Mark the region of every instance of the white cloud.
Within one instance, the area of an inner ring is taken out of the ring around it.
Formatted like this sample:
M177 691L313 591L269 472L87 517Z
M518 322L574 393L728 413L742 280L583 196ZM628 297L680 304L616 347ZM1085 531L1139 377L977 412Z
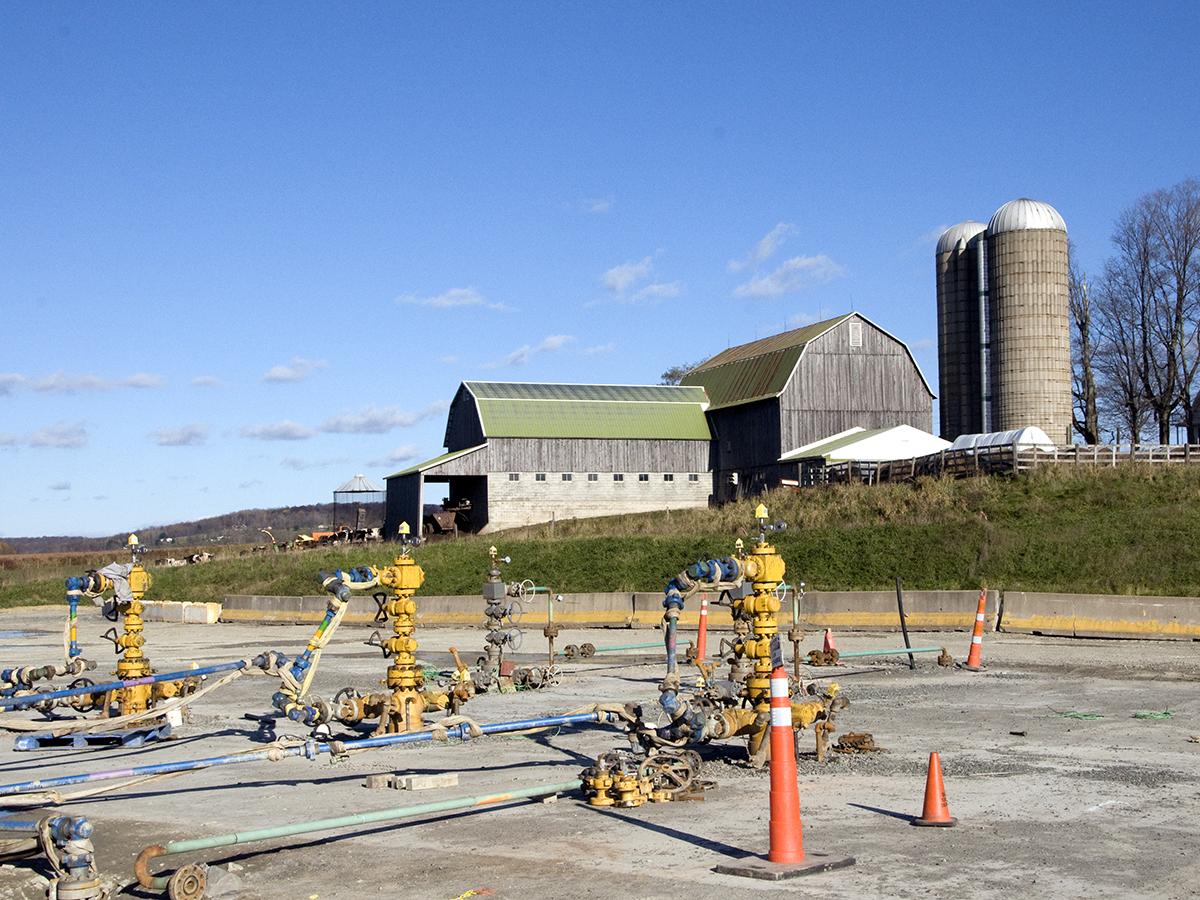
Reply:
M845 275L845 269L825 254L809 256L798 256L785 260L776 270L764 275L757 275L734 289L734 296L759 298L774 297L797 292L812 282L824 282Z
M224 382L216 376L208 375L200 375L195 377L191 381L192 385L198 387L220 387L224 385Z
M648 277L653 267L653 261L651 256L646 256L640 261L623 263L606 270L601 277L601 282L605 288L616 294L622 295L634 284Z
M498 311L507 311L512 308L503 303L490 301L474 287L450 288L440 294L428 296L420 296L413 294L406 294L396 298L396 302L408 305L416 305L441 309L469 307L481 307Z
M546 352L557 351L577 339L573 335L549 335L536 345L526 344L509 353L503 360L485 364L484 368L492 369L507 366L518 366L526 364L536 355Z
M582 349L581 352L585 355L601 355L610 353L616 351L616 344L613 342L603 344L590 346Z
M922 246L932 244L936 242L946 230L948 230L951 226L943 224L928 230L919 235L915 243Z
M28 436L25 440L29 447L40 448L73 449L85 447L88 441L88 434L86 428L60 423L37 430Z
M136 373L136 374L117 380L113 383L118 387L125 387L147 389L157 388L162 386L163 380L161 376L149 373Z
M265 482L259 479L250 480L241 482L237 485L239 489L245 490L257 486L261 485Z
M0 373L0 396L11 394L16 389L22 386L26 383L26 377L17 373Z
M397 428L408 427L445 411L449 404L445 401L439 401L415 412L407 411L395 406L381 407L372 406L355 412L344 413L326 420L319 427L320 431L332 433L377 434L385 433Z
M666 299L678 297L683 292L683 284L680 280L671 282L656 282L645 286L632 295L631 302L639 302L645 300Z
M281 466L299 471L318 468L324 468L339 465L346 465L350 461L346 458L307 459L303 458L288 457L281 460Z
M20 437L17 435L9 433L0 433L0 447L16 447L20 442Z
M244 427L240 429L241 436L247 438L268 441L291 441L304 440L312 437L314 433L312 429L289 420L285 420L278 422Z
M263 380L269 382L297 382L305 379L314 372L327 366L325 360L315 360L297 356L292 358L290 363L275 365L264 374Z
M796 227L793 223L780 222L774 228L758 241L744 258L728 261L727 270L732 273L740 272L748 268L755 268L773 256L786 239L796 231Z
M190 424L175 428L162 428L151 432L149 436L153 442L160 446L200 446L206 442L208 435L208 427L203 424Z
M415 445L407 444L402 445L383 457L370 461L369 466L374 467L382 467L398 465L416 460L421 454L420 448Z
M908 345L912 350L927 350L931 349L936 345L932 338L925 337L909 342Z
M149 373L139 373L115 379L107 379L91 373L77 374L70 374L60 371L31 382L30 387L37 392L70 394L88 391L105 391L116 388L135 388L146 389L162 387L163 381L161 376Z
M793 328L797 328L812 324L818 320L814 315L804 312L790 315L786 321L787 326Z
M444 364L450 365L458 363L459 358L455 355L445 355L438 358L438 361Z
M49 485L48 489L52 491L69 491L71 488L71 483L68 481L60 481Z
M579 203L579 208L582 212L595 215L607 213L612 209L614 202L612 197L606 197L602 198L584 198Z

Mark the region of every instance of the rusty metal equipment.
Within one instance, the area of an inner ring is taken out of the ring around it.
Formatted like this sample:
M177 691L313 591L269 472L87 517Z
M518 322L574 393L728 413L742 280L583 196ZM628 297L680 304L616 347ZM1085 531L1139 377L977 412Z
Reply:
M685 799L702 799L703 791L712 785L698 779L702 760L695 751L658 748L644 755L616 749L601 754L592 765L581 771L580 778L588 805L599 807L635 808L647 802L666 802Z
M306 648L281 675L282 685L273 698L274 706L290 718L326 732L332 718L347 726L371 719L379 719L374 735L406 733L423 729L426 709L450 710L454 714L475 692L468 670L454 650L456 666L447 685L432 689L426 686L425 675L416 658L416 603L414 595L424 582L424 572L410 554L421 540L411 535L407 523L400 524L400 550L391 565L380 567L360 566L321 575L323 584L332 597L324 617ZM364 692L348 686L335 693L332 702L308 694L321 652L344 616L353 590L365 590L378 586L386 590L374 594L377 607L376 622L392 624L392 636L385 638L376 630L366 643L377 647L390 662L383 683L386 691Z
M473 679L476 690L504 692L519 689L539 689L561 683L563 671L555 662L553 643L560 627L553 621L553 604L563 599L549 588L537 585L531 580L504 582L500 565L511 563L511 557L498 555L497 547L491 546L489 550L489 569L481 591L485 601L486 633L483 654L477 658ZM524 604L541 595L545 595L547 604L547 623L542 632L550 644L547 665L513 666L504 659L505 651L516 652L523 642L524 633L519 624L524 612Z
M667 673L661 684L659 705L670 721L663 725L649 722L644 708L636 708L637 720L629 729L630 742L647 750L657 747L679 748L691 744L740 737L746 739L748 760L755 768L765 765L769 754L770 684L772 668L783 663L779 643L780 588L787 569L776 548L766 539L769 533L786 529L784 522L769 524L767 508L760 504L754 512L760 537L748 553L739 538L733 557L698 562L671 580L664 593ZM722 648L728 647L729 677L718 680L704 667L702 683L688 696L681 695L675 650L676 623L687 597L702 589L723 591L729 598L734 625L734 639L722 641ZM814 728L818 758L823 758L828 734L835 730L835 714L849 704L833 683L816 695L799 694L800 682L792 685L791 715L794 728Z

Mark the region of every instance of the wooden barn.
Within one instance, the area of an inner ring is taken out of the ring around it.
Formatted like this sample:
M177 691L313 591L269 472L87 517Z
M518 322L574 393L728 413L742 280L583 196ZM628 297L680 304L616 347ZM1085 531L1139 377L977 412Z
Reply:
M394 537L400 522L408 522L414 533L422 520L424 484L431 482L448 484L447 515L432 523L441 530L452 528L474 532L563 519L708 505L713 485L709 460L711 437L705 414L708 401L701 387L507 383L463 381L450 407L444 441L447 453L387 477L385 536Z
M698 366L682 378L682 385L704 388L709 401L708 416L713 436L714 495L721 502L777 486L784 472L778 460L788 452L855 427L873 429L905 424L924 431L932 430L932 392L906 344L860 314L851 313L722 351Z

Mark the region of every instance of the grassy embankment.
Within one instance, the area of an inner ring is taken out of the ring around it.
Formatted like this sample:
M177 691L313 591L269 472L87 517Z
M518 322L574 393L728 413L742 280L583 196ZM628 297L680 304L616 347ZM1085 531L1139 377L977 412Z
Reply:
M850 486L768 496L771 518L787 520L789 529L773 538L787 561L789 578L803 579L814 589L887 589L899 574L912 589L996 587L1003 589L1200 596L1200 468L1135 467L1073 470L1065 468L1014 479L925 480L916 485ZM713 508L563 522L493 535L428 544L415 552L427 575L423 594L476 594L479 590L491 542L513 557L505 577L532 579L562 592L659 590L670 576L698 557L730 554L735 537L751 538L751 502ZM179 600L220 600L225 593L316 594L318 569L388 561L395 549L385 546L235 557L178 569L154 568L153 598ZM0 570L0 606L62 602L63 563L37 565L32 569Z

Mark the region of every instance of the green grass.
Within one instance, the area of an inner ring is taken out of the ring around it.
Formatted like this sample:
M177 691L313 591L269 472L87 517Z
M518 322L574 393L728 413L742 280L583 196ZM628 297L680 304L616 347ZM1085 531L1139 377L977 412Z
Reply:
M1019 478L927 479L915 485L848 486L800 492L779 492L765 498L772 518L788 521L788 529L772 538L787 560L789 579L805 580L813 589L888 589L898 574L913 589L992 587L1013 590L1200 596L1200 467L1142 467L1046 470ZM571 521L422 546L415 553L427 576L423 594L476 594L484 577L491 542L513 558L505 577L528 578L562 592L659 590L669 577L697 558L732 553L735 538L753 539L752 501L722 507ZM153 598L177 600L219 600L224 594L318 594L317 570L349 565L387 563L395 547L336 549L219 559L206 565L154 570ZM0 606L62 602L61 572L0 571Z

